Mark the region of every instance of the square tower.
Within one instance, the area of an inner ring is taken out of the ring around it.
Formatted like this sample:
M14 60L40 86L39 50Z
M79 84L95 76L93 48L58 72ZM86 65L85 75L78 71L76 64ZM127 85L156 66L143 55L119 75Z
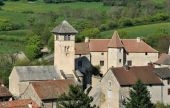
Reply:
M54 48L54 66L58 69L64 72L64 74L74 74L73 72L75 69L75 35L79 32L73 28L68 22L64 20L61 24L55 27L52 31L52 32L54 35L54 42L55 40L54 45L55 43Z

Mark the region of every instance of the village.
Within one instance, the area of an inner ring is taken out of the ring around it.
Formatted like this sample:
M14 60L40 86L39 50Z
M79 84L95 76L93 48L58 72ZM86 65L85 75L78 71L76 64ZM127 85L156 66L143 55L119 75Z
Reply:
M91 39L87 36L84 40L84 42L78 43L75 42L75 38L78 33L76 29L65 20L64 20L51 31L54 37L54 65L44 66L14 66L11 73L9 77L9 87L4 86L3 82L0 82L0 108L57 108L57 98L62 94L68 92L70 85L78 85L83 87L84 91L89 96L93 97L91 104L101 108L126 108L123 104L126 98L130 96L129 92L134 84L139 80L145 85L150 93L152 103L160 102L166 104L170 104L170 47L169 52L165 53L161 53L153 48L139 37L135 39L121 39L118 31L114 31L111 39Z

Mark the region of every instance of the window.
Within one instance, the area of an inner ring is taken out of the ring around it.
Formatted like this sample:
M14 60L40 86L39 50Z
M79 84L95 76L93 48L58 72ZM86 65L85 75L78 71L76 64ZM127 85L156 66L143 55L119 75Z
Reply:
M111 90L112 90L112 83L110 79L108 82L108 89Z
M121 63L121 59L119 59L119 63Z
M145 51L145 55L148 55L147 51L146 53Z
M64 40L66 41L70 40L70 35L64 35Z
M170 89L168 89L168 95L170 95Z
M82 67L82 61L78 61L78 67Z
M121 52L121 48L119 48L119 52Z
M129 53L126 54L129 55Z
M104 66L104 61L100 61L100 66Z
M170 85L170 79L167 79L167 84Z
M132 61L130 60L127 61L128 66L132 66Z
M104 55L104 53L101 53L101 55Z

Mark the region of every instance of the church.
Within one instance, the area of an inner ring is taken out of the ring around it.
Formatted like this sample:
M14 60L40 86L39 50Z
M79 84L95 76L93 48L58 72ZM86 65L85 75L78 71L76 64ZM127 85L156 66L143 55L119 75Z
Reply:
M75 43L75 38L78 31L70 25L67 21L63 21L60 25L56 26L52 31L54 35L54 65L50 66L15 66L12 71L9 77L9 89L12 94L16 97L21 97L21 96L32 81L36 82L37 81L55 80L68 79L74 79L77 84L84 82L83 77L87 74L86 70L92 66L96 66L100 67L100 73L104 75L110 67L121 67L125 65L132 66L145 66L149 63L154 62L158 60L158 51L153 48L146 43L138 37L137 39L120 39L119 35L117 31L114 32L111 39L89 39L87 35L84 42L79 43Z

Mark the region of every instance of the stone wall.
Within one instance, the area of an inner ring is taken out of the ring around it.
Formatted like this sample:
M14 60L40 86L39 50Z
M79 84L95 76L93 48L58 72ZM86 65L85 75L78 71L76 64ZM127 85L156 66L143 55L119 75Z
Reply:
M128 53L130 54L126 54L126 61L131 60L132 62L132 66L144 66L148 65L148 63L157 61L158 59L158 53L147 53L147 55L144 54L146 53Z

